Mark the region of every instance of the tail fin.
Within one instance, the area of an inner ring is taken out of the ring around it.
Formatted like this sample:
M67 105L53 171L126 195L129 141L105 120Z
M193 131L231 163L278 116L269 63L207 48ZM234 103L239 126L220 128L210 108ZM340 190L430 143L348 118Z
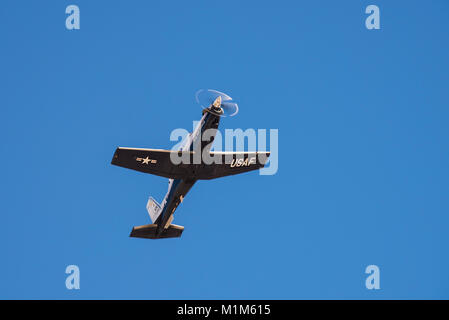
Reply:
M146 207L151 219L152 223L156 223L155 222L159 216L162 211L162 207L161 206L156 200L151 197L150 196L146 206Z
M157 224L149 224L147 225L137 226L133 228L131 232L130 237L143 238L151 239L164 238L173 238L181 236L185 227L172 224L169 225L168 228L163 231L161 235L156 235Z

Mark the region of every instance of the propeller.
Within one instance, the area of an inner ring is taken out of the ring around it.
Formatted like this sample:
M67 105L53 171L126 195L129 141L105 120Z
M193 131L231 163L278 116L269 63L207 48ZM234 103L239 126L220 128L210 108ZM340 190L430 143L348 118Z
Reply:
M208 89L201 89L196 92L195 97L197 102L203 109L207 109L207 111L219 116L226 117L231 117L237 114L239 109L237 103L234 102L231 97L223 93L216 90Z

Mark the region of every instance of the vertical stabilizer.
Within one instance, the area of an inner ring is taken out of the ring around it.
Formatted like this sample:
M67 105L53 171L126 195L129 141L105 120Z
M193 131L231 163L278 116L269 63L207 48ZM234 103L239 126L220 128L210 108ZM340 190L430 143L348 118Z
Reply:
M150 196L146 207L152 222L153 224L156 221L162 211L162 207L161 206L154 198L151 197Z

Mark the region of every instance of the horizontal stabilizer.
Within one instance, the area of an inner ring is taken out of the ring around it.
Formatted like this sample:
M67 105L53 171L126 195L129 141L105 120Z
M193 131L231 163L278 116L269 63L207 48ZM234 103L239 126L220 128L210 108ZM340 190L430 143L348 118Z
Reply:
M170 224L168 228L163 231L160 235L156 235L157 224L149 224L147 225L137 226L133 228L131 232L130 237L143 238L149 239L166 238L173 238L181 236L185 227L172 224Z

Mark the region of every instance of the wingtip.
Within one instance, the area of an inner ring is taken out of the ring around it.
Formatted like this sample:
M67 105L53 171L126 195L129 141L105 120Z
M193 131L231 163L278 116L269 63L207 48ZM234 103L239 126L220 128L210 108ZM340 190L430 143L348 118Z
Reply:
M113 156L111 160L111 164L114 165L116 164L116 160L118 159L118 151L120 148L121 147L117 147L114 152Z

